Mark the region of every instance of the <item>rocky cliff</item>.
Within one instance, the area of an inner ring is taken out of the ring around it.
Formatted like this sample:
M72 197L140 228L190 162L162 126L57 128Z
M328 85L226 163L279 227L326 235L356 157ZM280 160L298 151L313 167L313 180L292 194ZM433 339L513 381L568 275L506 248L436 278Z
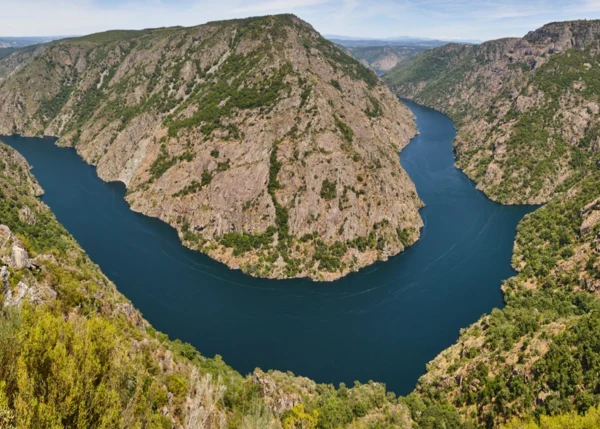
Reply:
M185 244L231 266L256 276L277 278L306 276L328 281L399 252L418 239L421 220L417 210L422 206L411 181L398 163L398 153L416 132L412 115L373 74L291 14L206 24L199 27L110 32L56 42L10 56L0 62L0 133L60 136L58 144L74 146L83 159L96 166L103 180L124 182L128 189L127 199L134 210L156 217L176 227Z
M599 88L600 67L598 61L600 21L574 21L549 24L519 39L501 39L473 46L451 44L425 53L391 71L385 78L397 94L411 98L448 113L457 122L458 134L456 141L457 165L467 173L490 198L505 203L540 203L548 201L557 189L570 183L596 163L600 146L598 129L600 125Z

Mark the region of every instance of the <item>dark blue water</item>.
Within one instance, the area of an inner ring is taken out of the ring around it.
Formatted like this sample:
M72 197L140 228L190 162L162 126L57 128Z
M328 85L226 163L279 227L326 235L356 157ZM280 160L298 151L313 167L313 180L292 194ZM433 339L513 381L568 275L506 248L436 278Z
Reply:
M451 142L455 134L452 121L442 114L414 104L408 104L416 115L420 133L401 154L401 163L416 184L419 195L427 205L421 212L425 225L419 242L403 254L332 283L316 283L306 280L273 281L251 278L181 246L175 230L160 221L132 212L124 200L125 187L119 183L104 183L97 176L94 168L84 163L73 150L55 147L52 139L8 137L2 139L26 157L45 192L43 199L91 257L157 329L193 344L206 356L220 355L237 370L246 373L256 368L287 370L325 382L382 381L395 393L404 394L413 389L427 362L457 339L459 331L493 308L502 306L501 281L511 276L510 260L516 224L532 208L502 206L487 200L462 173L455 169Z

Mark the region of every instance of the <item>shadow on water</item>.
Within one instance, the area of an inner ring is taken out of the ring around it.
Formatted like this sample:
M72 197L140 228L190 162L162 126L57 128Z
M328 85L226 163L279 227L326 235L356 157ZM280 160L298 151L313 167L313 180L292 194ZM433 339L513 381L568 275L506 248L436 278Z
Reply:
M454 165L452 143L455 133L452 121L441 113L407 102L416 116L420 133L401 153L401 163L415 183L420 197L427 205L421 212L425 226L420 240L407 251L385 263L379 263L332 283L316 283L306 280L273 281L248 277L181 245L174 230L160 221L132 212L124 200L125 188L121 183L104 183L97 176L94 168L83 162L74 150L55 147L51 138L2 137L3 141L24 155L45 192L43 199L86 251L91 258L157 329L193 344L206 356L222 355L226 362L244 374L255 368L289 370L322 382L382 381L398 394L410 393L429 360L457 339L459 331L493 308L502 306L501 281L513 275L510 262L516 224L532 207L501 206L488 200Z

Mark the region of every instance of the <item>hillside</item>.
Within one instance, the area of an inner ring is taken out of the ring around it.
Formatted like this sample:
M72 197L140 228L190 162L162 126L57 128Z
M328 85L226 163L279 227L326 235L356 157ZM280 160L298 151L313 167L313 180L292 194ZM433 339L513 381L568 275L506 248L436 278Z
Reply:
M515 264L522 272L505 284L508 308L491 314L463 332L458 344L441 353L428 367L414 394L398 399L380 383L357 384L353 387L324 385L286 373L256 370L245 378L227 366L219 357L208 359L191 347L155 331L99 270L38 198L42 192L22 156L0 143L0 306L0 423L3 428L97 427L202 428L411 428L474 428L473 419L484 427L497 427L515 415L526 419L544 413L583 412L600 401L596 388L599 382L598 310L600 229L600 177L596 172L521 223L516 243ZM594 427L598 410L592 409L574 428ZM580 421L571 413L542 421ZM515 429L530 423L513 423Z
M134 210L162 219L176 228L186 245L254 276L278 278L307 276L319 280L331 280L399 252L418 239L421 221L418 210L421 206L413 184L398 163L398 153L416 132L412 115L373 74L293 15L283 15L210 23L199 27L109 32L54 42L0 62L0 133L60 136L58 144L74 146L83 159L97 167L99 176L106 181L122 181L128 188L127 200Z
M431 50L401 65L386 75L385 79L397 94L408 97L448 113L457 123L458 135L455 143L458 165L490 198L503 203L541 203L550 200L556 190L569 185L593 166L598 159L599 95L598 81L600 70L598 59L600 21L574 21L548 24L520 39L502 39L475 46L453 44Z

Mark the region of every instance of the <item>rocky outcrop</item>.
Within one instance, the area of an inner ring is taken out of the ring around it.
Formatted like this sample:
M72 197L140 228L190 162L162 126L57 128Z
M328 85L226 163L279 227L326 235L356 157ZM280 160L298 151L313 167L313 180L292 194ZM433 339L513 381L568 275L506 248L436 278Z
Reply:
M11 265L18 269L23 269L29 267L29 258L27 252L24 248L22 244L18 242L12 245Z
M587 235L594 228L600 225L600 197L587 205L581 210L580 215L582 222L580 228L580 235L583 236Z
M0 266L0 282L2 287L0 293L4 295L3 307L18 307L25 301L35 305L52 301L56 299L57 295L56 291L46 285L40 284L32 271L39 270L39 265L31 260L25 247L12 233L7 225L0 225L0 255L4 255L0 262L7 265ZM16 285L11 286L12 278L11 271L14 275Z
M108 33L50 43L23 57L0 84L0 133L61 136L57 144L73 146L86 161L96 166L102 180L124 182L128 189L127 199L133 210L158 218L176 227L186 245L252 275L271 278L300 277L329 281L399 252L417 240L422 223L417 210L422 206L413 184L398 162L398 153L416 132L412 115L373 74L296 17L285 15L205 24L199 27Z
M600 21L574 21L549 24L528 34L522 39L513 38L491 41L475 46L450 44L427 52L399 66L384 77L397 94L414 99L449 114L456 122L458 129L455 145L458 165L490 198L503 203L524 203L539 204L549 201L557 189L575 179L584 171L594 168L599 138L600 122L598 114L600 103L596 86L600 73L594 58L599 50Z
M294 377L278 371L273 371L266 373L260 370L255 370L252 376L253 383L258 386L265 401L265 403L274 414L280 415L297 405L311 399L317 392L317 384L313 381L307 378L301 377Z

